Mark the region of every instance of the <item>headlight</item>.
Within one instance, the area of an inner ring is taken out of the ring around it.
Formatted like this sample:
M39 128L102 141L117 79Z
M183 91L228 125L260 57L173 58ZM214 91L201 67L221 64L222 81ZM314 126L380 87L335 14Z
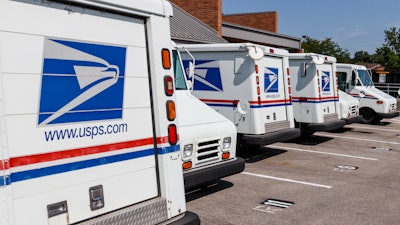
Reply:
M225 137L223 140L223 150L226 150L230 148L231 146L231 137Z
M186 144L188 145L184 145L183 153L183 157L186 158L190 157L192 156L193 148L193 144Z

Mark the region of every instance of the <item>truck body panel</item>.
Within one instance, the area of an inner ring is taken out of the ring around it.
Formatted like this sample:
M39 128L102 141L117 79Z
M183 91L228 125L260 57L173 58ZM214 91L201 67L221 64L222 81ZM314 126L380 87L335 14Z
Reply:
M170 5L165 1L152 0L143 4L123 1L16 1L0 0L0 84L1 88L0 105L1 152L0 165L0 224L60 224L83 223L100 224L107 220L109 224L117 223L126 218L149 224L166 222L177 217L183 217L186 210L183 181L178 141L173 141L174 120L168 121L165 115L167 101L175 101L175 95L166 96L162 76L174 76L171 69L162 67L161 49L171 49L169 30ZM140 216L136 212L143 212Z
M369 72L365 66L350 64L337 64L339 88L343 91L351 95L359 100L360 106L360 113L363 117L363 123L374 123L378 122L383 118L391 118L396 117L400 114L397 111L397 100L393 97L374 87L374 85L370 76Z
M179 52L175 50L173 54L174 70L176 82L176 92L177 110L179 127L181 151L183 166L185 188L189 189L197 187L230 175L244 171L245 163L243 159L236 157L236 128L232 122L193 96L188 88L187 82Z
M238 44L210 44L206 45L202 44L184 45L180 47L188 50L195 57L195 73L192 93L202 101L226 117L236 125L239 138L251 144L263 145L273 143L284 139L288 140L298 137L294 124L290 96L288 68L287 51L263 46L258 46L248 43ZM255 46L263 51L259 60L252 59L248 54L249 48L255 48ZM192 58L185 51L181 51L185 69ZM287 134L279 137L279 139L270 139L274 136L273 134L283 130L287 130ZM261 143L254 143L253 137L261 141ZM246 108L246 112L242 113L243 107ZM263 138L259 139L260 134Z
M336 59L332 57L310 53L291 53L289 56L289 62L292 80L292 93L294 117L297 122L302 124L313 131L324 130L324 131L336 129L344 126L344 122L340 120L340 108L336 82Z

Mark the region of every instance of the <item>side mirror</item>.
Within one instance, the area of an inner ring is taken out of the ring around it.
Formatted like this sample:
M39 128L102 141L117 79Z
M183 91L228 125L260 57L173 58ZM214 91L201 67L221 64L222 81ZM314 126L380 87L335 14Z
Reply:
M262 48L255 46L251 46L253 47L249 47L248 52L248 53L250 57L251 58L255 60L259 60L263 58L264 56L264 52Z
M193 76L194 78L195 68L194 64L191 60L189 63L189 66L187 70L187 74L189 79L191 79Z
M243 115L247 114L250 109L250 105L248 101L246 100L241 99L241 100L238 101L237 105L237 109L239 113Z

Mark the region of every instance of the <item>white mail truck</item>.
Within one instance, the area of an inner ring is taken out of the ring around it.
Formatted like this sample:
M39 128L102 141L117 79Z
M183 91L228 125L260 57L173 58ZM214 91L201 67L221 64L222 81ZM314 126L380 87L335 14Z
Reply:
M293 105L294 116L297 125L301 130L303 136L307 136L317 131L330 131L342 128L346 122L340 119L340 111L339 98L336 80L336 58L328 56L311 53L289 53L289 62L291 74L292 99Z
M339 89L359 99L360 105L360 115L362 115L362 122L373 124L377 123L384 118L393 118L399 116L399 112L397 112L397 100L393 97L376 88L374 85L369 72L365 66L352 64L344 64L338 63L337 66Z
M179 52L173 49L173 62L175 78L176 100L176 110L178 115L178 127L184 178L185 189L187 190L203 186L227 176L242 172L245 166L244 158L236 157L236 127L232 122L192 95L188 87L192 84L187 82Z
M0 0L0 205L0 225L7 225L128 224L200 224L197 214L186 211L185 193L175 105L175 95L169 27L169 18L172 14L171 4L163 0L130 1L82 0L57 1L17 0Z
M359 113L359 100L354 97L340 90L338 90L340 109L340 118L346 122L346 124L350 124L360 122L362 121L362 117Z
M191 78L193 82L192 93L202 101L226 117L236 125L239 145L263 146L274 142L291 140L300 136L300 130L295 128L292 110L290 91L288 61L288 51L280 49L247 43L231 43L227 44L192 44L179 46L182 55L184 67L188 69L191 62L195 64L195 75Z

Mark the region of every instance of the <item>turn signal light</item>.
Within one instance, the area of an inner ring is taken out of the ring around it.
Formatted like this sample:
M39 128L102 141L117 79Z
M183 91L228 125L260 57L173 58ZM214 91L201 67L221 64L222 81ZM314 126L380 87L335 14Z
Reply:
M259 71L258 66L259 65L255 65L255 71L257 75Z
M171 60L170 53L169 49L162 49L162 64L164 69L170 69L171 67Z
M383 104L383 101L381 100L377 100L377 104Z
M173 121L176 117L176 114L175 105L174 101L168 100L166 104L167 112L167 117L169 121Z
M222 154L222 159L229 159L230 155L230 153L228 152L226 152Z
M188 169L192 168L192 162L190 161L186 162L185 161L182 165L183 170L184 169Z

